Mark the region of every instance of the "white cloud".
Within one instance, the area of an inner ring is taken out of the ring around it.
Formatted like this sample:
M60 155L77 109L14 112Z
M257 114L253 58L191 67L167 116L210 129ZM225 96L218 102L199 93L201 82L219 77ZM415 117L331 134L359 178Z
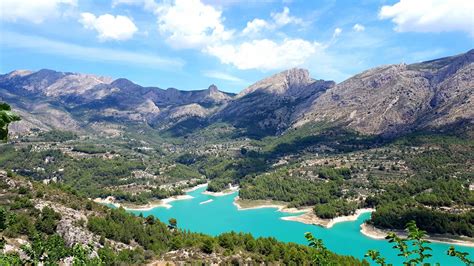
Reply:
M303 20L299 18L289 15L290 11L288 7L284 7L283 11L280 13L271 13L272 21L267 21L262 19L256 18L251 21L247 22L246 28L242 32L242 34L246 35L259 33L264 30L274 30L289 24L303 25Z
M272 13L271 16L275 22L276 25L281 27L289 24L302 25L303 23L302 19L288 15L290 11L288 7L284 7L284 10L280 13Z
M354 31L359 32L365 31L365 27L362 25L358 23L354 25L353 28Z
M230 64L242 70L249 69L270 70L290 68L304 64L318 49L323 49L322 45L316 42L311 42L300 39L286 39L279 43L268 39L263 39L240 43L239 45L226 44L209 46L206 51L210 54L219 58L222 63L226 64Z
M32 22L37 24L42 23L45 19L58 16L61 14L61 8L67 6L77 6L77 0L8 0L0 0L0 19L7 21L11 21L15 22L18 20L24 20Z
M99 48L94 47L77 45L48 39L42 37L25 35L12 32L7 32L3 31L0 40L0 44L3 46L28 49L34 52L39 53L55 55L59 55L79 60L98 62L110 62L136 66L154 68L167 70L181 68L185 63L180 59L162 57L154 54L150 54L111 49Z
M166 36L166 40L170 46L177 49L194 48L202 48L211 43L228 40L233 36L233 31L228 31L224 29L222 12L209 5L204 4L199 0L177 0L161 4L154 12L158 17L158 26L161 33Z
M401 32L433 32L462 31L467 32L474 36L474 1L470 0L452 0L448 1L438 0L419 0L415 1L409 0L401 0L393 5L387 5L382 7L379 13L379 19L391 19L396 25L395 30Z
M131 19L125 16L119 16L121 15L114 16L110 14L105 14L98 17L91 13L81 13L81 19L78 21L87 29L93 30L97 31L99 40L103 41L110 40L126 40L132 38L134 34L138 29L137 28Z
M272 28L272 25L265 21L266 20L256 18L256 19L253 20L248 22L246 26L242 32L244 35L255 34L259 32L264 29L267 29Z
M222 72L218 71L206 71L202 73L207 77L214 78L227 81L238 83L242 83L246 82L244 80L240 78L227 73Z
M337 37L342 33L342 29L340 28L335 28L334 32L333 33L332 39L333 37L333 39Z

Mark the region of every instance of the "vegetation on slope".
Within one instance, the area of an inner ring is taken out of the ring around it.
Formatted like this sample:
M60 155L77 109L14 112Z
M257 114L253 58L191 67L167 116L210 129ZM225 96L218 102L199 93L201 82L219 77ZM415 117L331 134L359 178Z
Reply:
M250 234L230 232L214 237L179 229L177 220L171 219L169 226L154 217L139 217L128 213L123 209L110 209L96 204L87 199L74 195L75 191L55 184L46 185L17 176L8 178L4 176L1 181L0 220L1 233L4 245L13 243L15 239L22 238L28 242L19 249L28 259L20 259L17 253L8 253L0 256L0 264L9 263L14 266L29 262L34 263L43 262L49 264L55 264L69 257L73 257L76 265L81 265L80 260L96 265L139 264L159 258L171 258L168 252L186 250L196 256L187 259L172 257L176 260L210 262L217 260L224 262L251 262L255 263L270 262L305 264L310 263L315 255L313 250L302 245L280 242L273 238L254 238ZM90 247L86 244L75 244L64 238L64 234L68 229L62 218L72 211L83 214L87 219L75 221L74 226L82 231L92 233L97 237L91 238ZM329 262L339 265L366 265L366 263L351 257L329 253ZM46 206L41 209L37 209L39 203L49 203L51 207ZM97 257L88 258L94 249L97 253ZM206 257L212 253L218 255ZM60 224L62 229L56 230Z

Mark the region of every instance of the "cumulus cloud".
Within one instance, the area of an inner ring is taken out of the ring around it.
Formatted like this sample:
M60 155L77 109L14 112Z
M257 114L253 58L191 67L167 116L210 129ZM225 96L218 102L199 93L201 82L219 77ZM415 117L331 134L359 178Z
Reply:
M265 20L256 18L256 19L253 20L248 22L246 26L242 32L244 35L253 34L257 33L264 29L269 29L273 26L266 21Z
M24 20L32 22L38 24L49 18L61 15L61 8L68 6L77 6L77 0L33 0L35 1L27 0L1 0L0 5L0 19L7 21L11 21L15 22L19 20Z
M227 31L223 24L222 12L210 5L206 5L199 0L174 0L176 1L160 4L155 11L158 17L158 27L160 32L166 36L166 40L170 46L177 49L194 48L202 48L211 43L216 42L229 40L233 36L233 31Z
M244 42L237 45L228 44L209 46L206 51L210 54L217 57L223 64L230 64L242 70L250 69L271 70L289 68L303 64L309 58L319 49L323 49L322 45L316 42L311 42L301 39L286 39L278 43L272 40L266 39Z
M393 5L387 5L382 7L379 13L379 19L391 19L396 25L394 30L401 32L434 32L463 31L469 33L474 37L474 21L473 17L474 1L470 0L452 0L448 1L438 0L420 0L416 1L406 0L401 0Z
M262 38L258 39L250 38L263 30L276 30L289 24L298 25L304 25L303 20L290 15L290 9L285 6L281 12L270 13L270 19L266 20L258 18L248 22L246 27L242 30L242 34L235 34L235 30L229 30L224 25L224 18L221 10L200 0L168 0L155 5L155 0L114 0L114 5L125 4L141 5L147 10L154 13L157 17L159 31L171 47L177 49L195 49L219 59L221 63L231 65L239 69L278 70L302 65L317 52L321 52L326 48L319 43L297 38L288 38L280 40ZM202 73L209 77L235 82L243 82L240 78L222 72L208 71ZM341 34L339 28L336 34Z
M110 14L106 14L96 17L94 14L85 12L87 13L81 13L81 17L79 21L87 29L93 30L97 31L99 40L103 41L110 40L126 40L132 38L134 34L138 29L137 28L131 19L125 16L119 16L121 15L114 16Z
M358 23L353 26L353 30L357 32L361 32L365 30L365 27L362 25Z
M283 11L279 13L271 13L272 20L268 21L262 19L256 18L251 21L247 22L246 26L242 32L245 35L251 34L255 34L264 30L274 30L289 24L303 25L303 20L299 18L289 15L290 11L288 7L284 7Z
M280 26L284 26L290 24L302 25L303 23L302 19L297 17L291 16L289 14L290 11L288 7L284 7L284 10L280 13L272 13L271 16L273 19L276 25Z

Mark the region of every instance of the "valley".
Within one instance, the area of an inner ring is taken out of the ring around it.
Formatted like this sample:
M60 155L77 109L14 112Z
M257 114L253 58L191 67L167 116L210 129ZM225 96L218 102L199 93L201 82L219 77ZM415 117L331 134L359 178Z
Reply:
M207 90L189 91L140 86L125 79L114 80L90 75L42 70L36 72L16 71L0 76L0 99L10 104L22 120L11 124L9 142L0 145L0 169L7 171L1 176L21 180L22 186L4 187L4 204L16 204L18 208L6 208L15 213L23 212L29 215L49 195L40 197L28 191L28 203L14 196L26 184L41 190L54 190L78 201L75 206L65 206L78 211L89 221L80 230L108 239L116 251L123 244L145 249L141 262L159 256L166 260L187 249L197 253L183 260L229 261L249 258L253 261L292 261L291 253L301 262L308 261L312 252L302 245L277 241L305 244L304 231L314 231L327 245L330 250L347 257L332 256L335 261L346 261L348 265L364 264L364 254L373 245L396 257L386 242L366 239L359 231L364 220L377 230L403 230L408 222L413 221L429 234L474 243L474 133L473 129L474 49L463 54L416 64L384 66L365 71L341 83L312 79L306 69L290 69L257 82L236 94L222 92L213 84ZM330 240L335 234L332 230L297 222L281 220L282 214L265 208L244 211L256 216L237 218L233 201L236 195L247 208L271 205L303 212L325 223L341 217L352 216L362 209L374 210L371 215L364 213L354 222L335 224L334 229L345 227L336 240ZM252 235L281 248L283 252L258 250L245 246ZM230 236L245 256L230 258L235 252L220 237L229 231L244 232ZM337 246L345 237L361 241L360 250L350 253ZM106 227L120 228L133 225L141 235L121 235ZM177 217L180 231L169 231L163 222ZM233 224L227 224L218 217L219 208L231 213ZM103 204L121 206L138 217L131 216L123 209L111 210L93 203L93 199ZM203 214L187 215L197 206L206 211L208 218L192 218ZM251 221L275 223L270 231ZM138 225L143 219L159 219L142 228ZM22 238L26 231L16 230L9 237ZM434 244L436 251L447 249L446 244ZM160 243L149 241L149 237L161 238ZM435 255L435 261L451 263ZM218 258L207 256L214 251L219 254ZM282 227L293 228L283 234ZM92 205L93 212L83 208ZM473 248L460 248L471 252Z

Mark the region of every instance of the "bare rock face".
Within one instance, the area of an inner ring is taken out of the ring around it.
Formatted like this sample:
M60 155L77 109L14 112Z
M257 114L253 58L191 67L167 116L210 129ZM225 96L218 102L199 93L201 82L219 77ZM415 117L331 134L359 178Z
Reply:
M310 78L308 70L304 69L292 68L293 69L286 70L257 82L240 92L237 97L241 98L247 95L255 92L260 91L270 94L291 96L292 95L297 95L308 85L316 81Z
M347 80L326 91L323 95L313 100L311 105L296 118L293 126L297 127L309 122L325 121L343 125L365 134L396 134L409 130L430 126L441 126L461 120L473 121L474 117L473 109L474 75L474 54L472 50L465 54L411 65L402 64L379 67L366 71Z
M317 97L323 92L334 85L334 82L311 79L307 70L294 68L277 74L256 83L243 90L239 95L212 118L216 121L221 120L232 124L237 127L245 129L248 134L258 136L277 134L287 129L290 124L293 114L307 104L307 101L313 97Z

